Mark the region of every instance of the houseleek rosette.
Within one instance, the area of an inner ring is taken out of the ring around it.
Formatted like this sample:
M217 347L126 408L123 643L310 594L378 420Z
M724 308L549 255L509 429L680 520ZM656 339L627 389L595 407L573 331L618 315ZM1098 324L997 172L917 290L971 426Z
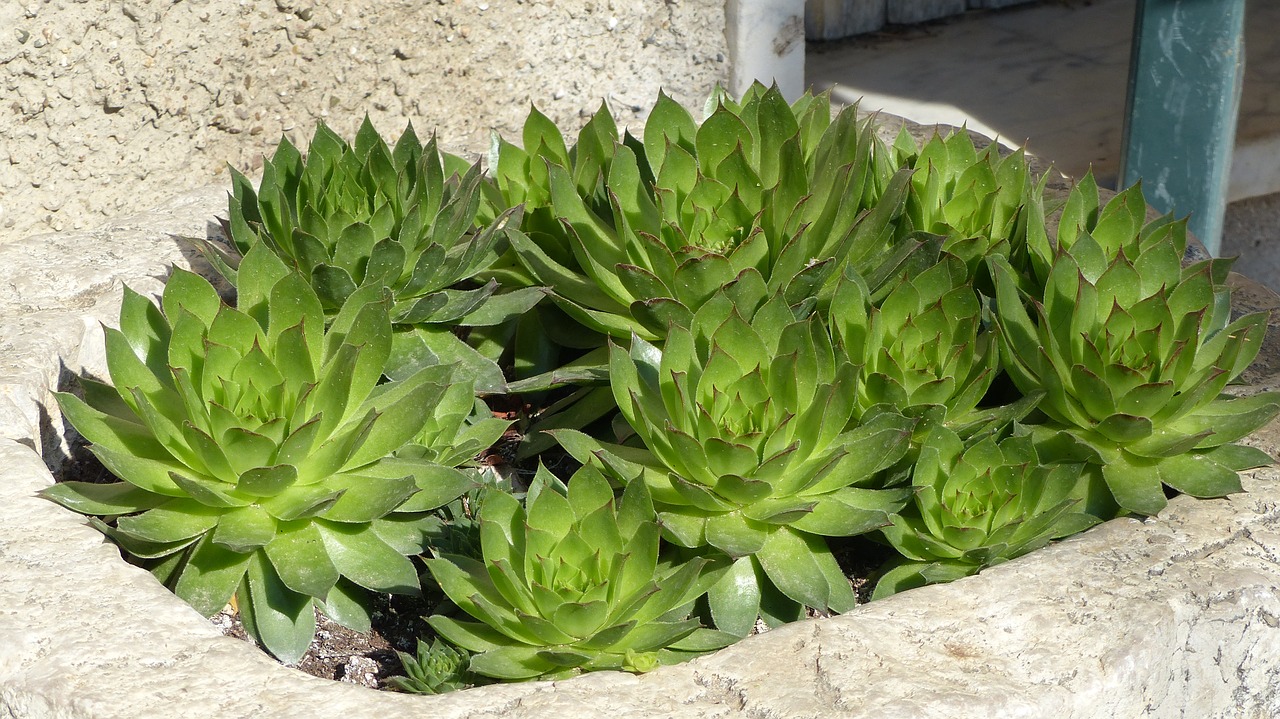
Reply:
M882 408L857 420L857 367L836 357L828 332L815 315L799 317L781 294L769 295L760 274L750 271L717 293L696 312L689 328L673 326L662 349L633 336L630 351L611 345L610 382L622 413L646 449L602 443L577 432L560 431L555 436L581 461L601 460L625 481L648 483L665 533L677 545L693 549L711 547L737 560L727 577L709 593L710 610L718 628L741 636L749 631L761 613L769 622L793 620L802 614L801 606L838 613L853 608L854 595L823 537L856 535L880 527L908 499L908 489L883 490L876 483L877 472L894 464L906 451L914 421Z
M41 494L77 512L109 518L94 523L205 616L221 610L234 594L247 632L283 661L297 662L313 638L316 607L339 622L367 632L370 623L362 591L417 593L418 575L408 556L420 553L426 511L453 499L475 483L463 471L422 458L398 457L395 453L413 445L437 406L449 411L450 367L433 367L400 382L378 384L390 349L389 300L378 287L352 296L326 331L322 303L305 280L259 245L240 263L238 310L224 305L210 283L196 275L176 269L165 287L160 308L126 288L119 329L106 329L107 361L114 387L84 378L84 400L67 393L56 396L64 416L91 444L90 450L123 482L112 484L58 483ZM447 445L468 432L458 424L429 438ZM419 451L457 459L452 447L440 446ZM465 404L471 406L470 383L465 383Z
M461 650L437 639L430 644L418 639L415 655L396 651L406 675L392 677L387 680L389 686L399 691L417 694L441 694L461 689L471 682L472 676L468 670L470 655L466 650Z
M1107 260L1113 260L1123 254L1132 261L1154 246L1166 242L1171 242L1182 260L1188 241L1185 222L1177 222L1171 214L1147 223L1147 205L1140 183L1120 192L1103 207L1095 178L1090 171L1072 189L1057 218L1054 236L1050 238L1050 224L1046 219L1045 204L1031 201L1024 207L1027 217L1027 251L1024 257L1010 256L1011 263L1029 277L1034 287L1043 287L1057 255L1074 249L1078 240L1089 238L1093 243L1080 246L1079 251L1095 264L1098 252ZM1215 281L1220 285L1225 279L1232 260L1219 260L1211 264Z
M899 162L914 168L899 232L919 231L945 236L943 249L965 260L971 274L982 268L982 258L991 254L1008 255L1025 244L1027 222L1026 207L1040 201L1043 185L1033 186L1023 151L1018 151L1001 158L998 144L993 142L979 153L968 132L961 130L944 138L937 135L919 148L904 128L893 146Z
M320 123L304 156L284 137L265 166L257 192L246 178L234 170L227 231L241 256L260 243L309 278L328 317L336 313L359 287L387 286L395 297L390 313L393 324L415 327L416 333L398 333L390 373L404 377L416 367L408 358L430 354L443 363L460 360L470 366L485 391L501 391L501 372L451 334L451 326L491 326L525 312L544 296L539 288L527 288L497 295L498 283L473 281L480 271L489 267L508 246L501 228L519 223L518 207L495 213L484 201L485 180L479 168L439 150L434 138L423 147L411 125L390 148L366 118L352 145ZM237 258L203 242L205 252L233 283Z
M580 468L566 486L541 467L530 486L524 506L509 493L489 491L479 511L483 560L447 553L426 562L432 575L453 602L478 622L437 615L428 618L433 629L446 640L473 653L468 667L473 673L509 680L562 677L584 671L608 669L640 672L727 644L731 637L700 628L698 620L689 617L694 602L723 571L712 561L700 558L675 564L659 556L660 533L646 486L639 482L629 485L618 503L607 480L594 466Z
M879 533L904 557L879 578L872 599L926 584L951 581L1038 549L1054 539L1083 531L1100 520L1082 511L1091 488L1080 463L1048 463L1037 451L1029 432L1014 424L1012 431L987 431L964 443L954 432L940 425L933 428L924 442L911 479L915 492L911 503L892 519Z
M757 270L775 292L787 289L794 303L815 292L841 263L877 262L889 255L890 219L899 212L910 172L894 175L889 152L876 136L870 121L859 121L852 107L831 121L829 96L805 96L792 107L777 90L755 86L739 103L718 95L700 126L686 109L661 94L646 124L642 142L586 130L573 149L564 149L563 139L538 134L537 145L546 156L545 198L563 227L543 227L511 235L516 254L532 276L553 289L563 310L590 328L624 340L635 334L648 341L660 340L669 324L687 326L695 310L720 288L748 268ZM516 187L544 187L539 182L508 182ZM583 167L582 156L605 158Z
M929 421L916 429L920 435L931 422L961 424L974 417L974 411L999 371L999 347L992 333L983 327L981 301L970 283L966 263L952 254L943 254L939 262L916 276L902 278L878 307L872 305L865 282L855 273L846 272L836 288L830 311L830 323L838 340L838 349L861 368L857 394L859 409L864 412L878 404L887 404L910 416L927 417Z
M1259 350L1266 326L1265 314L1250 314L1231 322L1230 291L1225 282L1229 261L1209 260L1181 268L1186 242L1185 223L1164 219L1144 226L1145 202L1138 187L1125 191L1098 213L1096 195L1090 204L1087 187L1074 191L1062 218L1056 250L1043 240L1032 244L1033 276L1043 276L1042 290L997 257L992 262L1005 368L1022 392L1045 391L1039 409L1077 440L1075 449L1099 469L1121 509L1153 515L1167 504L1162 484L1197 497L1216 497L1242 490L1236 471L1271 462L1260 450L1231 444L1275 417L1280 410L1280 394L1271 392L1236 398L1221 393L1251 362Z

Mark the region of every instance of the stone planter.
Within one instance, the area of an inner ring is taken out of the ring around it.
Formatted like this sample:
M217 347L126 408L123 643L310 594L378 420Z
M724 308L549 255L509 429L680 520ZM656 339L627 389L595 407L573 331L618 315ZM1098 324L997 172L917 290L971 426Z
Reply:
M1175 499L1160 517L1144 521L1116 520L1032 555L953 584L912 591L832 619L802 622L752 638L706 658L639 677L605 672L565 681L497 686L431 698L389 694L321 680L278 665L248 645L225 636L146 573L121 561L117 550L74 514L32 495L50 482L64 451L48 392L73 373L105 374L100 323L116 321L123 282L143 293L158 291L171 263L191 267L191 254L173 235L204 235L211 219L226 210L224 189L208 188L94 231L40 236L0 246L0 717L46 718L167 717L539 717L991 717L1223 717L1280 716L1280 472L1266 468L1244 478L1248 493L1220 500ZM1280 352L1274 335L1248 378L1257 386L1276 386ZM1280 308L1280 299L1241 279L1238 306ZM1278 436L1273 426L1253 440L1275 454Z

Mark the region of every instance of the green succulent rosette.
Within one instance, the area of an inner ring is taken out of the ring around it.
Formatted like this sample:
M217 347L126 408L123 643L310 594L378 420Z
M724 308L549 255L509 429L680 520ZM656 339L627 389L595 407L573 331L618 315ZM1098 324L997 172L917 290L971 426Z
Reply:
M958 579L1040 548L1053 539L1081 532L1100 520L1084 511L1094 490L1080 463L1051 463L1038 452L1028 429L1014 425L1011 430L987 431L965 442L947 427L935 426L924 442L912 475L913 499L879 534L903 557L880 576L872 596L873 600L910 588Z
M1222 393L1258 354L1266 327L1266 314L1251 314L1232 320L1226 275L1231 261L1209 260L1181 267L1187 243L1185 224L1167 218L1144 224L1146 206L1139 186L1119 195L1099 211L1095 185L1084 181L1073 192L1061 217L1056 247L1033 228L1031 277L1019 276L1008 262L992 260L1005 369L1022 392L1045 391L1039 409L1075 440L1075 448L1062 447L1088 460L1102 475L1121 509L1147 515L1157 514L1166 504L1164 485L1197 497L1215 497L1242 491L1236 471L1271 463L1261 450L1232 444L1280 414L1280 394L1271 392L1238 398Z
M1103 206L1096 180L1090 170L1072 189L1057 215L1055 223L1051 223L1052 215L1047 216L1044 202L1029 202L1025 208L1027 219L1027 251L1024 257L1010 256L1010 262L1031 280L1030 288L1044 287L1057 255L1075 247L1078 240L1093 240L1078 249L1094 263L1098 254L1109 261L1123 254L1132 261L1155 245L1170 241L1182 261L1187 257L1188 236L1185 222L1176 221L1172 215L1166 215L1154 221L1147 222L1148 209L1140 182L1120 193ZM1220 259L1211 263L1215 280L1222 284L1233 260Z
M566 486L541 467L530 486L524 506L509 493L487 492L479 514L483 559L445 553L427 561L428 569L448 597L476 622L435 614L428 621L442 638L471 652L469 671L485 676L509 680L563 677L585 671L603 670L644 671L726 645L733 638L701 627L698 620L689 616L695 600L723 573L723 566L702 557L676 564L659 556L660 532L645 484L632 483L616 503L612 487L598 469L588 466L578 470Z
M510 233L515 254L529 275L554 290L557 303L566 313L593 330L624 340L635 334L648 341L659 341L670 324L688 326L694 311L721 287L749 268L758 271L774 291L788 290L794 303L819 288L842 262L877 265L902 261L905 249L890 246L893 230L889 221L900 211L910 171L895 175L889 152L876 136L870 120L859 120L851 107L832 120L829 95L805 96L790 106L776 89L755 85L739 103L718 94L701 124L685 109L661 93L646 123L642 141L627 135L620 141L606 109L600 110L571 149L548 122L525 130L526 149L545 158L541 166L529 160L529 154L505 144L500 146L498 182L510 196L524 198L526 203L546 202L559 225L541 221L524 233ZM542 216L527 204L529 218Z
M90 449L121 482L110 484L61 482L41 494L77 512L106 518L92 521L178 595L206 616L221 610L234 594L247 632L285 663L299 660L314 636L316 607L343 624L367 632L369 617L364 591L417 593L417 571L408 557L420 553L429 511L476 484L468 474L432 459L458 460L449 443L482 442L461 425L423 437L423 428L437 407L450 411L451 367L436 366L399 382L378 384L391 346L390 300L379 287L353 295L326 330L322 304L308 282L259 245L240 263L238 308L227 307L206 279L178 269L167 282L159 308L126 287L118 330L106 329L107 360L113 386L82 378L84 400L65 392L56 396L63 415L91 444ZM441 443L400 457L419 438ZM466 408L471 408L471 384L464 382Z
M977 407L1000 370L999 346L993 332L984 326L982 300L969 281L969 272L962 259L947 253L937 263L916 276L902 278L877 308L872 304L866 283L855 273L846 272L836 288L828 319L838 342L838 350L861 369L856 398L861 414L882 403L908 415L929 419L916 429L919 437L936 421L959 425L974 420Z
M546 295L540 288L528 287L498 294L498 282L481 283L474 278L493 264L508 246L503 227L519 224L519 208L497 210L485 201L486 181L479 168L439 150L433 137L424 148L410 125L392 148L388 146L366 118L351 145L321 123L304 156L284 137L265 165L258 189L233 168L226 229L240 256L261 243L309 279L330 318L360 287L387 286L395 297L390 312L392 323L415 331L398 333L389 369L393 375L408 376L427 359L443 364L463 362L478 379L478 390L489 392L503 391L502 374L495 364L456 338L450 328L496 326L528 311ZM238 258L205 241L199 247L234 284Z
M629 133L620 133L606 103L602 103L580 131L571 147L555 124L535 107L531 107L521 132L522 148L494 133L488 160L496 190L487 195L492 208L489 213L498 213L502 207L524 206L519 229L555 256L569 260L573 253L568 244L563 225L552 209L550 166L555 165L568 172L573 186L581 197L592 206L608 205L605 183L619 144L627 146L635 153L644 153L640 141ZM537 280L512 256L496 266L506 273L504 284L538 284Z
M694 549L710 547L737 560L729 575L709 593L710 610L718 628L739 635L749 632L760 615L774 623L802 617L802 607L842 613L855 605L853 593L823 537L859 535L883 525L908 499L909 489L881 489L876 474L902 458L915 421L881 408L858 419L856 366L836 356L828 331L815 314L798 313L781 294L770 294L758 272L749 270L701 306L687 329L673 325L661 349L635 336L628 351L611 345L610 380L622 414L645 448L603 443L576 432L555 432L557 439L580 461L600 460L624 481L648 484L666 536L678 546Z
M468 669L471 654L437 639L429 644L419 638L415 654L396 651L405 672L404 676L391 677L387 681L388 686L398 691L417 694L441 694L461 689L473 683L474 678Z
M1041 202L1044 181L1034 186L1024 153L1020 150L1001 158L998 143L993 142L979 153L967 131L962 130L945 137L937 134L921 148L903 128L893 146L898 162L914 169L900 222L900 233L923 232L945 237L943 249L965 261L971 276L982 270L984 257L993 254L1007 256L1025 245L1027 228L1027 206Z

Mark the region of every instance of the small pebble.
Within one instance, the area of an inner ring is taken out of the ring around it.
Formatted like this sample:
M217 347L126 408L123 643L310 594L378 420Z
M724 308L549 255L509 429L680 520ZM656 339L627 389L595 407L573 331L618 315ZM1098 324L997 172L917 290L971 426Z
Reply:
M378 666L376 661L367 657L351 656L344 666L343 672L340 681L377 689L378 684Z

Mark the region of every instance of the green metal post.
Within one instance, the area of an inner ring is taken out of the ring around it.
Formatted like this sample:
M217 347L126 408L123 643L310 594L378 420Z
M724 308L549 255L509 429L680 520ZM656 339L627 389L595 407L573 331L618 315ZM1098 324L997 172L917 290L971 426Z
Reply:
M1220 246L1244 65L1244 30L1245 0L1137 0L1120 176L1122 187L1142 179L1147 200L1160 211L1191 215L1190 229L1215 256Z

